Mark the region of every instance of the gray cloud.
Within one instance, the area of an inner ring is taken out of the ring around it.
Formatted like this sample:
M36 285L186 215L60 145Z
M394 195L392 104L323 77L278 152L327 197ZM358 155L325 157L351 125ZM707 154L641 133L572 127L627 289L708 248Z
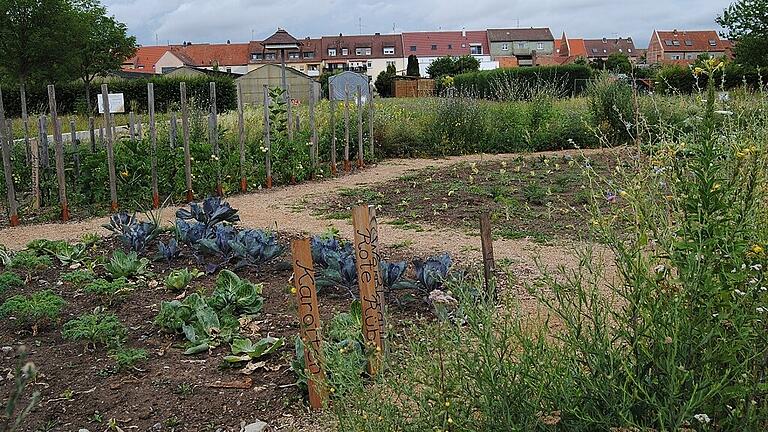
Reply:
M278 27L284 27L296 37L331 35L339 33L358 34L362 23L363 33L429 30L485 29L491 27L542 26L550 27L557 38L564 30L571 37L633 36L638 46L645 46L654 29L717 29L714 19L730 2L719 0L691 0L671 1L649 0L638 2L591 0L564 1L560 0L521 1L517 0L480 0L472 2L453 0L430 0L416 2L412 0L332 0L328 1L306 0L282 1L276 0L128 0L104 0L105 4L111 13L126 24L142 44L192 42L242 42L267 37Z

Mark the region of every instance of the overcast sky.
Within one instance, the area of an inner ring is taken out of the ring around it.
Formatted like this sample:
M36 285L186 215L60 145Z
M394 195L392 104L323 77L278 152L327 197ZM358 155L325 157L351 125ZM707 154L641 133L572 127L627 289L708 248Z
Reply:
M647 0L632 1L614 0L527 0L431 0L425 1L403 0L255 0L102 0L112 14L125 23L143 45L189 42L245 42L253 38L263 40L281 26L298 38L338 34L359 34L362 26L362 33L388 33L405 31L478 29L512 27L547 26L557 38L565 31L571 37L597 38L601 37L632 36L638 47L645 47L654 29L717 29L714 19L731 2L720 0Z

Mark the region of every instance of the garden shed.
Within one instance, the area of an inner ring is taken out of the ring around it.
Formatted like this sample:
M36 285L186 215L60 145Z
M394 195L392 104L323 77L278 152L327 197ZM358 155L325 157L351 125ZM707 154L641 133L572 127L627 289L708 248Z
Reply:
M281 66L274 64L265 64L240 77L236 81L242 86L243 98L243 103L251 105L263 105L263 86L266 84L269 88L281 87ZM286 70L286 78L288 86L290 90L290 96L294 104L305 104L309 102L310 92L310 87L315 86L315 101L318 100L321 92L319 83L311 77L292 68L288 67Z
M331 85L332 90L332 94L329 95L329 99L343 101L345 98L345 89L348 88L351 99L356 99L357 90L360 88L363 101L367 100L370 93L368 76L363 74L357 73L350 71L346 71L329 78L329 85Z

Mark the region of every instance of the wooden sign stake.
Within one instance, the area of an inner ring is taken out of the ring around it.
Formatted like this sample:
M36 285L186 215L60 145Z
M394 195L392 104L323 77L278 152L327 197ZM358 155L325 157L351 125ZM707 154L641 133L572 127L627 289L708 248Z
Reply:
M59 197L61 208L61 217L63 222L69 221L69 212L66 192L64 158L64 152L63 141L61 131L61 125L58 119L56 102L55 89L53 85L48 85L49 107L51 118L53 124L55 145L55 159Z
M6 136L6 123L4 107L2 96L2 92L0 89L0 143L2 147L2 157L6 187L10 226L19 226L18 207L13 179L11 156L13 142L10 136Z
M187 203L194 200L194 194L192 186L191 169L190 138L190 133L189 116L187 102L186 82L180 82L180 91L182 115L183 143L184 149L185 166L186 196Z
M322 341L320 328L321 326L313 265L309 239L305 238L292 241L291 248L293 263L293 281L297 296L300 331L300 336L304 344L304 351L306 372L308 379L308 385L310 406L314 409L321 409L326 403L328 396L322 357Z
M384 340L385 324L383 286L379 269L380 258L378 247L378 233L374 206L363 205L353 208L352 216L354 231L354 245L363 317L363 335L366 342L376 349L376 358L369 363L369 371L372 375L377 373L381 366L381 361L385 347Z
M151 183L153 207L155 209L159 208L160 203L159 198L157 164L157 136L155 110L154 83L147 83L148 99L149 125L150 130L151 152Z
M484 270L485 285L486 293L491 294L493 286L493 274L495 270L495 266L492 235L492 229L489 214L487 213L483 213L480 218L480 231L481 239Z
M272 179L271 156L271 144L270 140L271 128L269 110L271 101L269 95L268 87L265 83L263 86L264 126L264 135L266 152L265 159L266 183L266 188L272 188Z
M349 173L351 169L350 158L350 109L349 105L350 99L349 87L345 85L344 113L345 140L344 155L344 172Z
M107 158L109 175L111 204L110 208L113 213L118 211L118 205L115 168L113 139L114 137L113 133L111 109L109 99L108 84L102 84L101 89L102 93L103 113L103 120L106 136L105 142L107 150Z
M245 166L246 161L245 146L245 136L244 115L244 111L242 89L242 83L238 81L237 86L237 98L238 120L239 151L240 163L240 186L241 192L245 193L247 190L247 180Z

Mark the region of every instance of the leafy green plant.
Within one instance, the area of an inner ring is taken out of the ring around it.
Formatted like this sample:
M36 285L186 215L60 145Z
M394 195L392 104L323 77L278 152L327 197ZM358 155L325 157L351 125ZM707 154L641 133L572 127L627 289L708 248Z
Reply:
M47 255L39 256L31 251L21 251L12 255L8 268L14 269L15 268L25 269L29 271L38 270L51 266L52 263L50 257L46 256Z
M61 281L69 283L78 288L82 287L86 284L94 280L95 276L96 276L94 272L90 270L82 270L78 269L62 275L61 277Z
M413 262L417 278L417 286L422 290L428 293L436 289L440 289L447 278L452 264L451 256L447 253L444 253L438 256L427 258L426 260L418 259L414 259Z
M247 280L241 278L234 273L228 270L224 270L219 273L216 283L216 287L208 302L212 307L219 311L227 311L234 314L243 314L252 315L258 313L261 309L263 305L263 297L261 296L263 288L263 284L254 284Z
M84 291L94 294L108 297L113 300L116 297L133 291L133 288L125 277L121 277L111 281L101 278L92 281L84 286Z
M6 271L0 274L0 295L6 290L12 288L24 287L24 282L18 275L10 271Z
M162 303L159 313L155 320L156 325L170 331L183 333L187 341L187 349L184 354L196 354L204 352L219 345L222 341L227 343L238 332L239 324L238 319L228 313L219 313L207 303L206 299L194 292L181 301L177 300Z
M190 270L186 268L171 271L165 280L165 286L172 291L184 291L192 280L202 275L197 269Z
M0 307L0 317L14 317L20 322L33 325L33 332L43 320L53 321L57 319L61 311L66 303L64 299L50 290L45 290L33 294L29 296L18 295L8 298Z
M117 347L121 346L127 334L127 330L116 315L99 311L90 314L86 314L65 323L62 329L62 336L66 339L87 341L95 348L98 343L109 347Z
M124 251L116 250L108 263L104 265L105 269L110 273L113 278L128 278L143 275L147 272L146 268L149 264L149 260L145 258L139 258L136 252L134 251L127 254Z
M284 338L276 338L267 336L255 343L247 338L235 338L231 345L232 355L224 356L224 361L230 363L236 363L248 361L272 354L284 346L285 342Z
M32 241L27 245L27 249L34 252L38 256L46 254L57 258L63 265L67 265L80 262L86 257L86 245L82 243L71 244L63 240L54 241L45 239L38 239Z
M148 359L148 352L144 349L129 348L123 347L119 347L110 351L109 355L116 363L118 370L123 370L134 367L138 363Z
M113 232L130 251L137 252L142 252L151 241L155 239L160 232L159 223L151 218L149 222L141 222L137 220L135 214L131 215L125 212L121 212L111 216L108 224L103 225L103 227Z
M545 201L546 197L546 190L538 184L534 183L530 183L525 185L522 189L523 196L528 203L536 205L543 205Z

